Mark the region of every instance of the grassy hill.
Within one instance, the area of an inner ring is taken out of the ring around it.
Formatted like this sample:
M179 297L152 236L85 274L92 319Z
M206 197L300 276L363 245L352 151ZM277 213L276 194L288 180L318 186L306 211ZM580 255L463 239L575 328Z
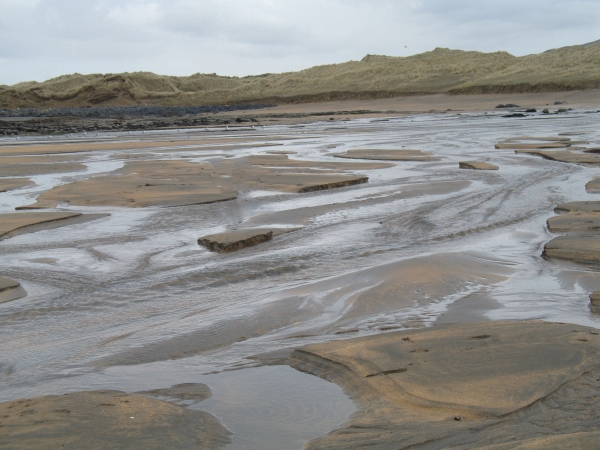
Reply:
M555 49L540 54L517 57L505 52L486 53L436 48L432 51L408 57L395 57L368 55L360 61L314 67L296 72L240 77L226 77L213 74L197 74L186 77L164 76L143 72L117 74L65 75L42 82L25 82L10 86L0 86L0 108L146 104L153 105L204 105L249 102L293 103L355 98L380 98L416 94L442 93L459 94L535 92L544 92L600 88L600 44L591 44Z

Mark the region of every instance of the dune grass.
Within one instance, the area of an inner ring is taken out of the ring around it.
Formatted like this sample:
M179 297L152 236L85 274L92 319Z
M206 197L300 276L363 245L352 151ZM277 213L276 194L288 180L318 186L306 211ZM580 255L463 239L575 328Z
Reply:
M42 82L26 82L0 88L0 108L143 104L162 105L201 105L243 102L266 102L277 103L315 101L348 98L370 98L447 92L451 94L467 94L507 92L541 92L600 88L600 45L583 45L557 49L540 54L516 57L506 52L485 53L437 48L432 51L408 57L395 57L368 55L361 60L337 64L318 66L296 72L240 77L228 77L211 74L196 74L186 77L164 76L143 72L117 74L65 75Z

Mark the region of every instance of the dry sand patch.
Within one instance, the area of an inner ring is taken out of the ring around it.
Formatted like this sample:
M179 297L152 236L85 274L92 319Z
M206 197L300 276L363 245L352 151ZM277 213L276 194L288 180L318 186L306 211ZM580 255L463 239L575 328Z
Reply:
M0 403L0 448L19 450L60 448L83 449L174 449L218 449L230 442L229 433L214 416L202 411L193 410L144 396L107 390L68 393Z
M587 373L600 368L600 337L595 329L571 325L539 322L498 322L441 325L430 329L395 332L307 346L295 351L286 362L293 367L337 383L358 403L360 408L341 429L308 444L307 448L349 449L358 448L396 449L416 445L437 442L440 448L475 448L508 442L516 436L536 439L551 434L566 434L580 430L577 414L598 422L596 399L565 384L572 383L579 385L587 383ZM546 411L539 402L553 402L554 410ZM557 430L553 422L559 413L563 429ZM578 399L579 409L570 408L570 404Z

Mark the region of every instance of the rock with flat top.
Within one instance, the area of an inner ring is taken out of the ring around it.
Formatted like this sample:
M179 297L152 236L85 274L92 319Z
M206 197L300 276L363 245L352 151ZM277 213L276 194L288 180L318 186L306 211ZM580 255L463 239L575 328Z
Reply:
M0 303L9 302L7 301L15 300L27 296L27 292L25 290L21 285L20 282L4 277L0 276Z
M334 382L342 387L357 403L359 408L342 428L307 444L306 449L345 449L368 448L383 450L405 448L518 448L515 444L525 442L531 445L522 448L567 448L548 445L553 440L565 444L573 433L578 433L575 441L584 445L576 448L596 448L600 418L597 412L600 402L596 393L600 386L600 336L597 329L576 325L528 321L492 321L480 323L438 325L431 328L393 332L309 345L296 350L286 361L291 366Z
M600 212L600 201L577 201L573 202L568 202L560 204L554 208L556 212L569 212L573 211L590 212Z
M247 247L252 246L269 241L274 236L296 230L296 228L279 228L267 229L261 228L259 229L251 229L228 232L204 236L198 239L198 244L207 248L211 251L220 252L225 252L239 250Z
M463 169L486 170L498 170L498 166L491 164L483 162L473 161L467 161L463 162L459 162L459 168Z

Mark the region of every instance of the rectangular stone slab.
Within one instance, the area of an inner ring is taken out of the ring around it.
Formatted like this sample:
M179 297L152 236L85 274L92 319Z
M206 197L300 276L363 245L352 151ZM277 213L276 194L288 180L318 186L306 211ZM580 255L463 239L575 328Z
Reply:
M203 246L212 251L221 252L239 250L246 247L256 245L267 241L271 239L273 235L272 230L259 229L251 230L236 231L228 233L224 233L205 236L198 239L198 244Z
M600 235L587 235L583 236L571 235L566 235L555 238L546 244L542 256L549 258L553 258L569 260L577 262L596 264L600 264Z
M600 213L594 212L571 212L553 217L547 220L548 229L553 232L577 233L586 232L600 232Z
M463 162L459 162L459 168L463 169L486 170L499 170L498 166L491 164L483 162L473 161L467 161Z

